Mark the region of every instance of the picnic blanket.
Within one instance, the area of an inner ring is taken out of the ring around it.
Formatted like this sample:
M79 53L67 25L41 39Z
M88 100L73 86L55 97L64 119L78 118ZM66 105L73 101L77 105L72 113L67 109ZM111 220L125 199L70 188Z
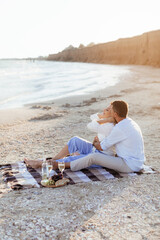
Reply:
M40 183L42 179L41 173L41 169L35 169L26 165L24 162L18 162L16 163L4 165L0 165L0 173L1 177L6 184L7 184L10 189L16 190L28 188L38 188L42 187L41 183ZM119 173L113 170L101 167L92 168L92 167L84 169L80 171L73 172L69 169L65 169L64 173L64 177L68 178L70 180L69 184L84 183L90 182L93 181L102 181L116 178L120 178L130 176L134 176L139 175L145 173L155 173L156 171L149 166L145 166L144 170L140 172L136 173Z

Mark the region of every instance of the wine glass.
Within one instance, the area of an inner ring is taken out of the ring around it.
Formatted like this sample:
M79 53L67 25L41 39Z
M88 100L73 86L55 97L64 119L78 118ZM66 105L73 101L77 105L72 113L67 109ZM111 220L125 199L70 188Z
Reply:
M65 162L58 162L58 168L60 171L62 175L62 179L63 177L63 172L65 168Z

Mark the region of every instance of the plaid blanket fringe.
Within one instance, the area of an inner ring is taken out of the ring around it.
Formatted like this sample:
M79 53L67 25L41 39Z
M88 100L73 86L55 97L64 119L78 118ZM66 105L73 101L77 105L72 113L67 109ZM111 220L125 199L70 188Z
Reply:
M23 162L18 162L13 164L1 165L0 167L0 171L3 179L8 185L11 189L15 190L35 187L38 188L42 187L40 183L42 178L41 175L41 169L35 169L31 167L25 166L27 165ZM69 184L83 183L85 182L86 183L92 181L102 181L110 179L126 177L127 176L135 176L141 174L145 172L133 173L119 173L113 170L101 167L97 167L99 168L90 168L84 169L80 171L73 172L69 169L66 169L64 173L64 177L68 178L70 180ZM155 171L151 168L147 166L146 173L155 173Z

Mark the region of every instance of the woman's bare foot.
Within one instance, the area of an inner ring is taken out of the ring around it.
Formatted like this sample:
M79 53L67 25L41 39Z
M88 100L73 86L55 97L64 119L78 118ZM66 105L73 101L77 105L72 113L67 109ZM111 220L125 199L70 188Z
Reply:
M42 167L42 161L40 160L29 160L25 158L24 161L26 164L26 165L34 168L38 168Z

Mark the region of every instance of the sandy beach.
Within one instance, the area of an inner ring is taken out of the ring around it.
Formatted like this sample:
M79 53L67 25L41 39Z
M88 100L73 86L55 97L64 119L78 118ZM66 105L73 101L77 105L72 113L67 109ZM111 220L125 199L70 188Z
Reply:
M47 239L64 240L69 239L73 240L88 239L117 239L138 240L143 239L150 240L159 239L160 233L159 202L160 190L159 186L160 182L159 173L154 174L145 174L138 176L84 184L69 185L62 188L52 189L43 188L14 191L9 191L1 180L0 185L0 225L1 239L6 240L11 239L15 240L22 239L30 240ZM160 134L160 100L159 96L160 82L160 68L141 66L130 66L132 74L128 76L124 76L118 84L112 87L87 95L62 99L45 103L38 103L30 105L20 109L4 110L0 110L0 152L1 156L0 164L10 163L21 161L26 157L31 159L42 158L42 151L46 150L46 156L52 156L58 152L65 143L72 137L76 135L92 141L94 134L88 131L86 125L90 121L89 116L94 113L99 111L109 105L111 101L122 99L129 103L129 116L137 122L141 127L144 139L146 160L146 164L151 166L158 171L160 171L160 166L159 162L160 156L159 144Z

